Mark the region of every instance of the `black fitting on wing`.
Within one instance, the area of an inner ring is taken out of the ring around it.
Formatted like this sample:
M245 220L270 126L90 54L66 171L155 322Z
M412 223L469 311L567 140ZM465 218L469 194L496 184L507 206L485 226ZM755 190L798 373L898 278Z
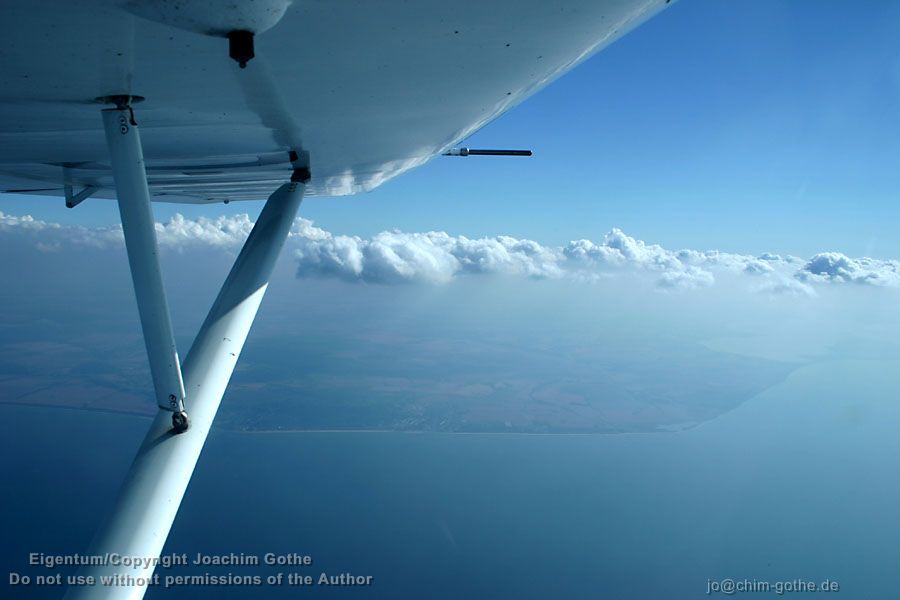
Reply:
M311 175L310 171L308 167L303 167L294 169L290 178L291 182L298 182L306 184L311 179Z
M254 46L254 32L243 30L236 30L228 33L227 38L229 41L229 56L239 64L240 68L245 68L248 61L255 57Z
M306 184L311 178L311 173L309 167L309 153L304 151L289 150L289 159L292 165L293 170L290 181L296 183L302 183Z

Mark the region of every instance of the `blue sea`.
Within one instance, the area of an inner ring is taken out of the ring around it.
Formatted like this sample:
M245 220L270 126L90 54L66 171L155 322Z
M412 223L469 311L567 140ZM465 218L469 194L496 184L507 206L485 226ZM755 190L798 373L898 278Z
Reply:
M313 557L309 567L160 568L161 575L298 573L373 576L368 586L199 586L149 590L148 598L356 597L361 598L697 598L723 596L710 589L727 578L739 583L836 582L842 598L900 598L900 402L900 362L869 360L820 362L800 368L787 379L717 419L681 432L613 435L550 435L300 432L246 433L213 430L166 547L166 553L218 555L300 554ZM84 551L107 510L149 422L143 418L104 413L20 406L0 406L3 558L4 570L35 576L43 569L26 564L28 552L63 554ZM6 580L2 597L58 598L59 586L10 586ZM777 593L748 593L752 598L777 597Z

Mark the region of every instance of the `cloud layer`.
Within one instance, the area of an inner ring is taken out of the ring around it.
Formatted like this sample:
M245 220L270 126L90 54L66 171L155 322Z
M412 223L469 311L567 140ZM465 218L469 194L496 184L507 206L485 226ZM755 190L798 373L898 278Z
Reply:
M660 289L692 289L713 286L717 276L728 273L748 277L756 289L782 294L813 295L815 285L847 284L900 287L900 261L853 258L834 252L819 253L808 260L768 253L757 256L711 251L671 250L636 239L615 228L598 240L574 240L562 247L550 247L531 240L502 236L473 239L441 232L411 233L387 230L367 239L356 236L336 235L314 225L309 219L297 218L292 228L287 246L295 259L298 277L335 278L347 281L383 284L410 283L443 284L457 277L495 274L536 279L571 279L588 281L617 276L634 275L649 276ZM247 215L190 220L178 215L156 227L159 243L164 250L180 252L195 247L209 247L237 251L254 225ZM72 244L102 247L122 244L122 227L87 227L52 223L0 213L0 236L23 238L42 251L53 251Z
M883 261L864 257L857 259L850 258L843 254L834 252L825 252L814 255L797 273L797 278L802 281L813 283L848 283L892 287L900 287L900 261L893 260Z

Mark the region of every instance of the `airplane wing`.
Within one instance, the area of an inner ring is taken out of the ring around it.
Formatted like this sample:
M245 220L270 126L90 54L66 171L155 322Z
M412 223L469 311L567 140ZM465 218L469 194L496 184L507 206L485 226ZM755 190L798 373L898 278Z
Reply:
M31 0L0 3L0 191L62 196L65 184L105 197L115 197L112 174L97 98L124 93L145 98L135 109L140 124L151 196L157 201L202 203L265 198L291 173L288 151L300 147L308 151L312 176L305 195L344 195L368 190L439 155L664 7L668 0L453 0L383 1L361 0L257 0L243 3L224 0ZM257 29L254 57L244 70L228 57L227 16L236 10Z

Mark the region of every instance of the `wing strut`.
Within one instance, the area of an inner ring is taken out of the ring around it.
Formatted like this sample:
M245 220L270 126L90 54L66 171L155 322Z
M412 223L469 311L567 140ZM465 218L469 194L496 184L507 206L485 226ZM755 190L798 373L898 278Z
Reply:
M173 426L178 433L187 429L188 421L184 405L185 392L179 358L172 330L169 311L159 263L156 232L139 133L127 95L115 98L118 107L101 111L109 150L119 209L134 288L158 406L172 413Z
M291 151L290 156L294 169L291 180L280 186L268 199L207 316L184 362L185 403L191 414L191 427L178 435L172 429L170 406L161 406L131 466L112 514L94 540L88 555L104 557L140 557L144 568L136 568L127 561L110 561L105 564L91 567L82 574L95 577L96 585L70 587L66 597L72 599L140 599L153 580L154 558L159 557L224 393L265 292L274 266L301 203L306 183L310 179L307 153ZM129 145L131 153L113 165L124 220L134 217L126 227L126 241L130 259L133 245L144 244L135 249L149 265L149 271L159 274L148 204L140 204L149 197L145 182L143 191L138 189L144 178L135 126L127 106L104 112L104 120L110 138ZM135 285L139 304L148 300L140 295L150 288L149 298L160 302L154 282L146 287ZM120 184L119 168L125 172L129 188ZM134 136L130 142L117 137L127 138L133 130ZM163 311L157 304L147 310ZM110 142L111 152L120 146ZM134 196L122 194L127 188ZM148 265L139 265L138 269L148 269Z

